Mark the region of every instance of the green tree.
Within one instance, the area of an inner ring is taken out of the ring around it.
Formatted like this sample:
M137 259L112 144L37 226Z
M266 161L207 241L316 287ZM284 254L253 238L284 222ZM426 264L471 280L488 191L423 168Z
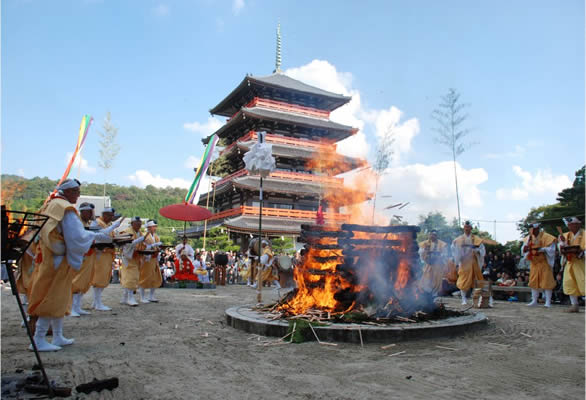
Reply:
M464 122L469 118L468 114L464 113L464 109L470 105L459 101L460 95L455 89L450 88L447 94L442 97L438 108L434 109L431 115L432 119L436 121L437 125L434 129L438 134L435 140L438 143L446 147L451 155L453 160L458 216L458 224L461 225L461 220L456 159L470 147L473 143L463 143L463 139L470 134L470 130L463 127Z
M284 237L283 239L279 238L273 239L271 241L271 246L275 254L283 253L288 254L294 253L295 249L293 239L289 237Z
M110 111L107 114L103 122L102 131L97 131L101 139L99 142L100 148L99 152L100 156L100 160L98 163L99 167L103 169L104 173L104 179L103 196L106 197L106 173L112 168L113 162L120 150L120 146L116 142L118 132L118 128L112 124Z
M230 238L228 232L223 228L217 227L208 231L206 238L206 250L211 250L213 251L218 250L227 252L230 251L238 251L241 247L235 244ZM204 247L203 244L203 238L195 239L195 247L200 249Z

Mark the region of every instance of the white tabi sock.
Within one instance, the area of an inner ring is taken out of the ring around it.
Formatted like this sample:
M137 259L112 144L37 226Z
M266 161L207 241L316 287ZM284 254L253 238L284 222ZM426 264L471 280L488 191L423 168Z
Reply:
M53 331L53 338L52 343L53 345L62 346L70 345L74 343L74 339L68 339L63 336L63 324L64 318L52 318L51 323Z
M545 297L546 299L545 304L544 306L548 308L551 307L552 292L554 292L550 289L546 289L545 292Z
M532 288L531 291L532 301L526 306L533 307L537 306L538 302L539 294L539 290L535 289Z
M50 318L43 317L39 317L36 324L34 339L35 344L38 350L43 352L52 351L56 351L61 350L61 347L50 343L46 341L46 336L51 320ZM29 350L33 350L33 345L29 345Z
M570 299L571 305L576 306L578 306L579 302L578 304L578 296L570 296Z
M460 291L461 293L462 305L466 305L467 304L467 300L466 291L462 290Z

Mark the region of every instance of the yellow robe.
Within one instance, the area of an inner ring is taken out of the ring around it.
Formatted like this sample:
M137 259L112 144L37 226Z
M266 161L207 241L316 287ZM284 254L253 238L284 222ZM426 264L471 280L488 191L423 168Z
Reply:
M157 255L153 254L149 259L144 261L140 269L140 272L138 285L142 288L160 288L162 281ZM160 241L160 238L155 234L148 233L143 243L146 245L150 245ZM158 246L150 249L153 250L159 250Z
M585 260L583 256L580 260L575 254L567 262L564 269L563 280L563 290L566 295L573 296L585 296ZM571 231L564 234L567 245L580 246L583 252L585 249L585 238L584 229L580 229L575 236Z
M79 215L74 205L62 198L58 197L51 200L41 209L40 213L50 217L39 234L40 238L37 248L37 260L41 259L35 267L35 271L30 291L28 313L32 316L54 318L61 318L66 315L72 296L72 281L75 270L69 266L65 254L58 268L54 268L52 245L58 242L64 242L63 235L57 231L57 226L64 216L66 211L70 210Z
M556 282L553 275L553 271L547 260L546 255L542 252L533 251L530 262L530 273L528 286L534 289L544 289L549 290L555 288ZM539 248L548 247L557 240L555 237L541 230L537 236L532 238L531 248ZM526 236L523 246L527 245L530 236Z
M35 269L34 256L36 252L37 243L33 242L19 261L16 280L17 287L18 293L25 294L28 298L30 295L30 289L31 287Z
M91 285L98 288L106 288L110 283L112 272L112 267L115 257L115 248L107 248L102 250L96 250L96 257ZM109 227L112 223L105 223L100 216L96 220L96 221L102 229ZM114 232L110 235L113 236Z
M436 293L441 292L443 280L447 273L446 262L447 244L441 240L437 240L434 244L431 240L427 240L419 244L421 257L425 264L424 267L422 279L422 286L424 290Z
M481 265L479 265L475 252L471 249L464 246L466 239L466 235L464 234L454 240L453 244L458 253L462 255L459 263L458 274L456 285L460 290L466 291L474 287L474 280L483 280L481 269ZM475 235L471 234L470 236L471 244L475 246L479 246L482 245L482 239Z
M262 273L262 281L265 282L271 282L278 279L278 272L275 267L268 267L264 265L260 267L263 268ZM268 264L271 264L271 260L272 262L274 258L274 256L270 248L266 247L263 252L263 256L265 254L269 256Z
M139 270L144 261L144 256L137 253L140 250L144 250L145 247L143 243L140 243L135 246L131 259L127 259L127 265L122 264L120 268L121 278L121 283L122 287L132 290L137 290L140 275ZM141 232L135 232L133 228L130 227L122 233L127 234L131 234L133 241L141 236Z
M89 290L91 283L92 277L94 270L94 266L96 258L96 253L95 248L92 247L84 257L83 262L79 271L74 271L74 275L72 283L72 293L81 293L85 294ZM91 221L84 223L85 228L91 226Z

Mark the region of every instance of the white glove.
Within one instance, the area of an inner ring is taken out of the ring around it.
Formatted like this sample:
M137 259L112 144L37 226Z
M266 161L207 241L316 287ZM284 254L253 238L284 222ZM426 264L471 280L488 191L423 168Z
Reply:
M147 249L152 249L150 248L156 247L162 245L162 242L158 242L151 244L147 245Z

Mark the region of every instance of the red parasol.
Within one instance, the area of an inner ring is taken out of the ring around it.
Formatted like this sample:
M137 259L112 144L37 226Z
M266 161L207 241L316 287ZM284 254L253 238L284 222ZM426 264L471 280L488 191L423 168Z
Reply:
M205 208L193 204L185 203L179 203L166 206L160 209L159 212L162 216L171 219L181 221L200 221L205 220L209 218L213 215L210 211ZM184 223L184 236L185 234L185 228L186 228Z
M210 211L205 208L193 204L183 203L179 203L166 206L160 209L159 212L162 216L171 219L181 221L201 221L209 218L213 215Z

